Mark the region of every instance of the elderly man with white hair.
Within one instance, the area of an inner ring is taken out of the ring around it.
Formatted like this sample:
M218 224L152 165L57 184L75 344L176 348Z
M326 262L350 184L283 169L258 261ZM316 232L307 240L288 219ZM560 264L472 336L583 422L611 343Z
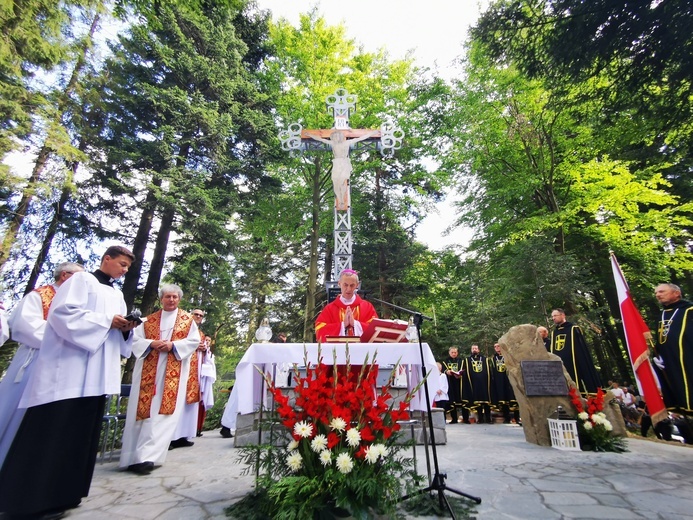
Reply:
M135 336L133 340L133 353L137 359L134 369L131 393L129 398L120 465L137 474L144 475L152 471L155 465L161 465L165 460L169 445L187 400L187 385L191 356L198 346L200 339L198 328L190 313L178 309L183 292L176 284L161 285L159 293L162 309L146 317L145 321L135 329Z

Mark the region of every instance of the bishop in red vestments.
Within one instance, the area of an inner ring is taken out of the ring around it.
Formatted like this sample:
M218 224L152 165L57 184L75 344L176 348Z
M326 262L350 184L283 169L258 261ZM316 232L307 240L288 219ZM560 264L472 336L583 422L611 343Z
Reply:
M371 303L360 298L357 293L359 282L358 272L350 269L345 269L340 274L338 285L341 291L340 296L326 306L316 319L315 326L317 341L324 342L328 336L361 336L368 323L378 316L375 309Z

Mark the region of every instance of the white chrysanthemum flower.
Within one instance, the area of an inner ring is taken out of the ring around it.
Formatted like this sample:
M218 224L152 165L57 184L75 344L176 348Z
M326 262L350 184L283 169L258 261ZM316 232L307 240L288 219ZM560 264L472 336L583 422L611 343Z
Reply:
M333 430L342 432L346 427L346 422L340 417L334 417L330 423L330 428Z
M293 438L289 444L288 444L286 449L290 452L297 449L299 445L299 442L294 439Z
M323 450L319 455L319 459L323 466L327 466L331 464L332 460L331 453L329 450Z
M346 441L349 446L353 448L357 447L361 440L361 435L357 428L350 428L346 433Z
M591 430L593 427L591 423L589 422L585 422L584 425L583 425L586 430Z
M315 453L320 453L327 448L327 437L322 434L318 434L311 442L311 448Z
M313 429L313 425L306 421L299 421L294 426L294 434L299 436L303 438L307 438L311 436Z
M337 456L336 463L337 469L343 474L347 474L351 472L353 468L354 464L352 458L346 453L342 453Z
M602 424L604 420L604 419L597 414L593 414L591 418L593 423L598 424Z
M366 450L365 456L365 460L370 464L374 464L378 460L379 456L379 452L378 451L375 447L375 445L370 445Z
M377 453L379 457L385 457L388 455L389 451L387 447L383 444L378 443L380 444L373 444L371 448L376 450Z
M604 420L604 421L603 425L606 431L611 431L613 430L613 426L612 425L608 420Z
M606 419L606 416L604 412L598 412L596 415L600 416L602 419Z
M585 421L589 419L589 416L587 412L582 412L578 414L578 418L583 421Z
M293 452L287 457L286 462L291 471L294 472L298 471L303 465L303 461L299 452Z

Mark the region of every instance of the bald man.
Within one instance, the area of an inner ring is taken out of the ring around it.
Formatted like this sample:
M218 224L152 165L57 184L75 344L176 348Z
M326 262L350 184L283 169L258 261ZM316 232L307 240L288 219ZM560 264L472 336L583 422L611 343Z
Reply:
M658 285L655 291L655 296L662 307L661 317L658 323L656 349L658 356L655 360L657 374L660 380L664 401L667 409L687 415L693 415L693 303L682 299L681 288L674 284L666 283Z

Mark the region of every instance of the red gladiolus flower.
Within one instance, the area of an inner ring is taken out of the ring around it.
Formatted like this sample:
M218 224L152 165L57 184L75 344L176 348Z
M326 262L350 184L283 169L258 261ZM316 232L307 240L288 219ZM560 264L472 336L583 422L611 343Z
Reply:
M334 447L338 444L339 444L340 439L338 435L334 432L330 432L327 436L327 445L329 449L335 448Z
M366 447L363 445L361 445L359 450L355 453L355 457L359 459L365 459L366 453Z
M364 426L360 431L361 437L363 441L370 442L375 440L376 438L371 429L370 426Z

